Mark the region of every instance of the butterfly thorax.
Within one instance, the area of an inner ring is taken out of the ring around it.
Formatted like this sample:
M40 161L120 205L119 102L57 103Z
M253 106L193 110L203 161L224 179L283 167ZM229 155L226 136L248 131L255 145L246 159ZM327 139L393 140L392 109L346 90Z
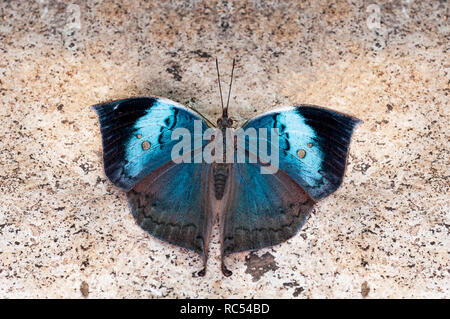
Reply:
M223 152L223 156L222 163L215 163L213 166L213 175L215 196L217 200L221 200L224 194L226 185L231 168L229 164L226 163L226 154L227 146L226 148L227 138L226 140L227 133L227 129L230 129L232 127L233 121L232 119L225 115L218 119L217 123L218 127L222 134Z

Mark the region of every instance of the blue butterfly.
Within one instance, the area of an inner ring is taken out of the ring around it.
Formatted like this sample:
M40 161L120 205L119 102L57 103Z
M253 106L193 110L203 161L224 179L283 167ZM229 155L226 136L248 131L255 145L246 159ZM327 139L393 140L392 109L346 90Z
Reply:
M114 185L126 191L132 214L139 225L152 235L162 240L194 251L202 257L204 267L198 274L202 277L206 271L210 235L215 215L219 216L221 237L222 271L225 276L231 275L224 262L225 257L233 253L276 245L294 236L306 221L315 203L334 192L341 184L344 176L350 140L355 126L361 121L353 117L313 105L299 105L271 111L255 117L244 124L241 129L256 128L276 129L279 136L279 170L273 174L261 174L261 161L254 163L208 163L195 161L175 163L171 156L172 149L178 141L171 138L173 131L181 127L194 138L213 126L222 132L233 125L233 120L228 115L228 106L222 107L223 113L216 126L194 110L167 99L154 97L137 97L92 106L99 117L103 148L104 169L107 176ZM194 130L194 121L201 121L201 133ZM203 139L200 148L204 149L209 142Z

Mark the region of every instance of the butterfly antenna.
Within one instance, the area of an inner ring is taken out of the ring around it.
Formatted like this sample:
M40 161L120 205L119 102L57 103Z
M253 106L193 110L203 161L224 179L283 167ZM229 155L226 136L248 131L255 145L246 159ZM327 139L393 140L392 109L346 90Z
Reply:
M225 111L223 103L223 99L221 87L220 74L219 70L218 61L216 57L216 65L218 80L219 89L221 101L222 111L224 115L225 113Z
M231 90L232 86L233 76L235 64L235 59L233 59L232 69L230 81L229 90L228 95L227 102L225 110L226 115L227 114L230 98L231 94Z

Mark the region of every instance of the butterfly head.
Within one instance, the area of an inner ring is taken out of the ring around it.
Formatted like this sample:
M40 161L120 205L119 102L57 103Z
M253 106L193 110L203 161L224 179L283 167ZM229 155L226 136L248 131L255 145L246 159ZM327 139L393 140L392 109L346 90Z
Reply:
M217 120L217 124L218 128L222 129L227 128L231 128L233 125L234 121L230 116L229 118L225 112L224 112L223 116Z

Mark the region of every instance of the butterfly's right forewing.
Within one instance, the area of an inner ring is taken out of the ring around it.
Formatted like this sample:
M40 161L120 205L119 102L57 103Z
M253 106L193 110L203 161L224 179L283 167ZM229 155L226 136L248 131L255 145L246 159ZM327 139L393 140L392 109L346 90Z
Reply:
M257 163L237 163L233 164L230 188L221 223L222 235L222 258L234 252L257 249L278 244L292 237L303 225L316 201L334 192L340 185L343 179L351 136L355 127L359 120L343 114L315 106L298 106L270 112L254 118L246 123L242 129L274 129L278 140L276 144L272 141L272 135L268 134L264 137L250 137L250 142L265 143L269 145L276 145L279 156L279 170L273 174L263 174L261 170L264 160ZM244 151L250 154L247 142Z

